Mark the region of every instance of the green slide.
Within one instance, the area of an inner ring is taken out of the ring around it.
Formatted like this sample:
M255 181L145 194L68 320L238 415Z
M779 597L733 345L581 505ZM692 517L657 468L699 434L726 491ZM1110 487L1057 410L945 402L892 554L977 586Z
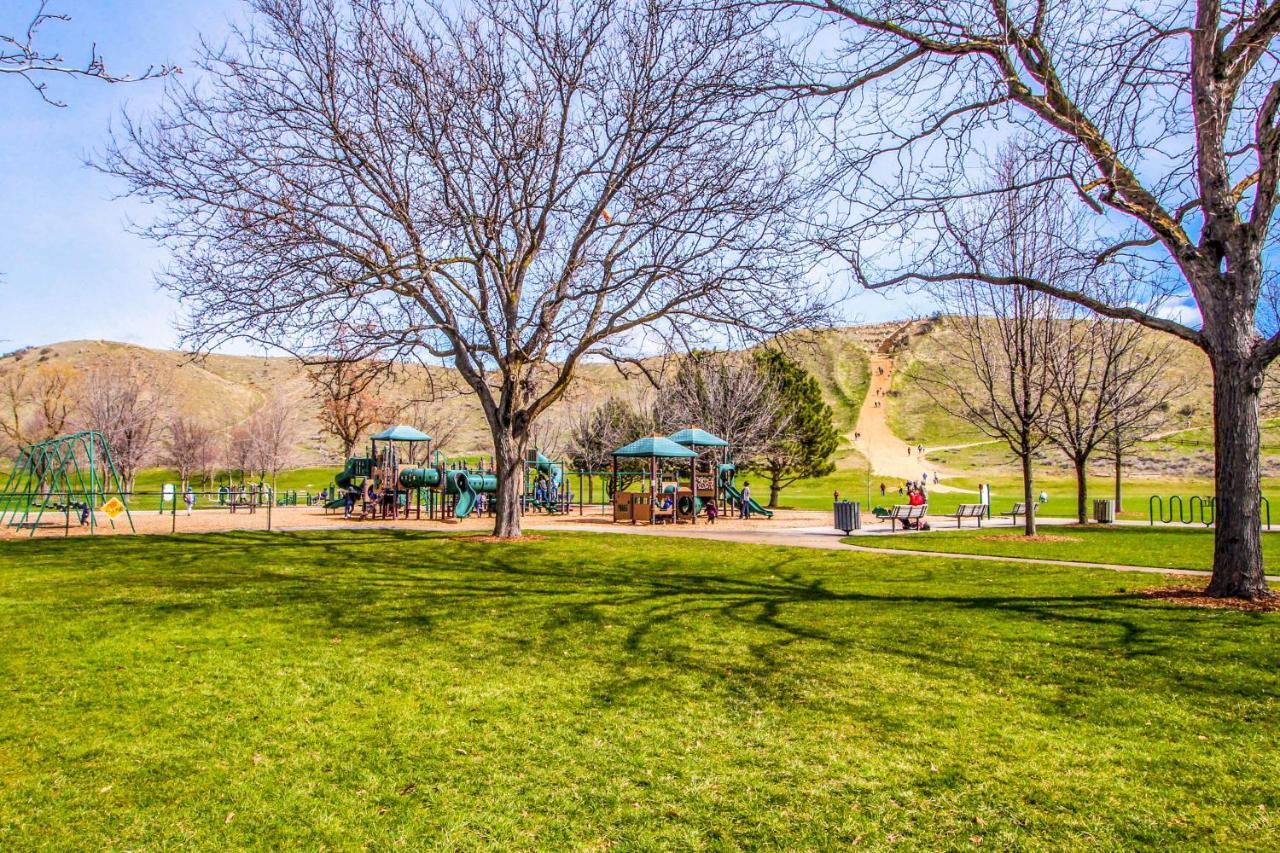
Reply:
M747 502L747 506L751 514L761 514L768 518L773 518L773 512L760 505L754 498L749 498ZM722 487L726 495L733 500L741 503L741 492L735 486L727 482L723 482Z
M719 473L721 489L728 498L741 504L742 497L741 492L732 482L736 473L736 466L730 463L719 465ZM768 518L773 518L773 512L762 506L752 498L747 501L747 507L752 514L761 514Z
M354 478L366 477L370 474L373 460L365 457L353 457L347 459L343 471L335 475L334 481L338 488L344 491L351 485ZM344 508L344 498L340 496L325 503L327 509Z

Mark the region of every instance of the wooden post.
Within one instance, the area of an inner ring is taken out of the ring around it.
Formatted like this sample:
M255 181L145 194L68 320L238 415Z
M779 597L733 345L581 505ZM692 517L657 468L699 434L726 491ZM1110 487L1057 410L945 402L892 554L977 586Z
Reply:
M655 515L657 504L656 498L660 488L659 475L659 465L657 456L651 457L650 496L650 523L652 526L655 522Z
M697 510L697 489L696 482L697 454L690 459L691 471L691 478L690 482L691 488L691 524L696 526Z
M612 469L609 493L608 497L612 502L611 511L614 516L614 521L616 521L617 489L618 460L616 456L612 456Z

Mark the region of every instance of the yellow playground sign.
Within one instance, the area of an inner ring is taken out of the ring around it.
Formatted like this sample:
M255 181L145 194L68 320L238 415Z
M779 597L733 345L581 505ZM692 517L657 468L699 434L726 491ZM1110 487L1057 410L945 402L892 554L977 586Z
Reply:
M102 511L108 515L113 520L125 511L125 506L118 498L113 497L101 506Z

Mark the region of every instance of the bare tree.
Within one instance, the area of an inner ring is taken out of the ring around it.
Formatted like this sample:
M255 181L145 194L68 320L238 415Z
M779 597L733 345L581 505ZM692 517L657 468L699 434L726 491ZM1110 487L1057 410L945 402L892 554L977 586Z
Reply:
M763 461L764 452L788 427L787 417L780 416L778 388L748 354L698 351L682 359L674 375L666 384L655 401L655 415L660 429L667 432L694 426L702 427L730 443L736 464L745 468Z
M0 34L0 73L21 77L48 103L55 106L66 106L63 102L53 99L48 92L48 78L56 76L87 77L110 83L134 82L181 72L179 68L167 65L151 66L138 75L118 75L109 71L95 44L91 45L88 58L83 65L68 64L58 52L43 49L38 41L41 28L52 22L67 22L71 16L50 11L48 0L41 0L23 32L13 35Z
M293 464L297 457L297 444L299 437L299 422L296 404L285 394L276 392L269 395L247 420L245 426L249 436L251 468L258 473L260 480L271 477L273 492L275 480L279 473Z
M958 282L949 287L946 303L950 315L946 320L953 341L935 372L921 377L921 386L942 409L971 424L991 438L1003 440L1020 462L1025 506L1024 531L1027 536L1036 532L1033 456L1047 439L1047 424L1053 414L1050 362L1056 353L1054 304L1050 298L1025 288L997 288L974 282Z
M332 360L313 363L308 371L312 383L313 398L318 405L318 415L322 430L338 440L344 460L350 456L353 449L372 427L385 422L393 413L393 408L381 392L389 376L387 366L366 360L339 357Z
M566 440L567 454L571 462L581 470L595 472L609 471L613 462L613 451L643 436L655 434L661 427L654 420L655 405L651 397L644 395L632 397L610 397L593 406L583 405L569 419ZM619 460L618 487L624 490L644 475L644 467L632 464L627 460ZM588 502L594 502L594 476L586 480ZM606 492L612 481L607 477L603 484Z
M1088 464L1096 450L1110 448L1115 466L1115 494L1119 510L1123 451L1148 433L1154 415L1166 408L1175 388L1163 380L1163 369L1170 356L1171 346L1168 341L1152 341L1148 332L1136 324L1093 315L1080 318L1066 314L1057 355L1049 360L1051 379L1049 390L1054 399L1053 415L1047 422L1048 439L1071 461L1077 484L1077 521L1087 524Z
M1261 552L1258 407L1265 369L1280 351L1280 325L1257 322L1274 315L1275 268L1277 178L1280 173L1280 64L1274 44L1280 32L1280 3L1269 0L1228 5L1215 0L1135 6L1128 0L1072 2L977 0L939 5L931 0L792 0L788 5L825 35L806 32L797 67L782 88L806 99L830 135L833 171L825 177L847 204L827 243L848 258L865 284L877 287L913 282L931 285L967 278L998 286L1021 286L1071 301L1109 317L1137 322L1191 342L1208 353L1214 379L1217 521L1211 594L1252 598L1268 596ZM1138 306L1116 303L1031 275L1012 275L989 267L957 246L948 211L964 199L991 189L973 185L969 175L984 153L974 144L983 135L1007 133L1019 127L1037 141L1036 160L1054 168L1026 180L1047 180L1062 188L1062 204L1080 203L1096 211L1101 239L1081 261L1093 265L1120 261L1156 267L1153 276L1168 292L1193 298L1202 319L1198 327ZM892 250L874 257L861 254L877 244Z
M397 417L416 427L432 437L432 451L448 452L455 449L455 445L460 430L460 424L456 415L443 408L436 399L415 398L400 408Z
M159 384L156 379L134 363L125 359L110 359L97 364L85 374L78 415L83 421L84 427L101 433L108 443L112 459L127 491L132 491L137 473L152 457L160 414L159 402L154 390Z
M255 438L248 421L234 425L228 432L226 438L226 446L223 454L229 475L238 474L242 486L246 484L251 474L256 473L258 459ZM235 478L229 476L233 483Z
M178 413L169 421L163 444L162 462L178 471L182 490L186 489L195 473L208 473L213 466L217 450L217 430L203 420Z
M567 452L572 463L578 470L592 472L608 470L612 460L612 451L625 444L619 424L622 420L618 413L625 408L612 396L593 406L584 404L575 411L569 429ZM587 501L594 504L594 477L587 477Z
M451 364L476 396L492 434L499 481L495 533L517 537L522 458L535 420L566 392L582 359L592 355L624 360L655 340L725 329L772 334L820 317L814 300L794 285L806 259L796 255L791 215L801 199L792 164L798 156L777 114L748 92L765 83L778 58L748 14L645 1L482 0L464 7L415 7L406 0L255 0L258 22L219 54L206 56L201 90L173 88L166 110L148 125L129 123L103 165L129 181L135 195L166 203L169 211L149 232L177 249L180 260L162 283L192 308L187 339L198 347L234 335L310 352L318 329L340 319L364 330L368 346L390 360L417 353Z
M19 368L11 371L0 385L0 433L12 444L16 446L44 441L64 432L72 418L78 386L76 371L65 365L43 364L30 371Z

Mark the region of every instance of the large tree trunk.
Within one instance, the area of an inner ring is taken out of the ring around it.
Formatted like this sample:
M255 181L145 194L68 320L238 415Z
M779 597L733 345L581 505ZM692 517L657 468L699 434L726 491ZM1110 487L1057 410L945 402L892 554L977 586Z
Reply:
M770 469L770 484L769 482L770 493L768 505L769 508L777 508L781 489L780 484L781 472L774 469Z
M523 475L522 469L526 437L515 435L505 430L494 430L494 459L497 477L497 490L495 496L495 519L494 536L506 538L517 538L521 536L521 520L520 503Z
M1247 355L1247 336L1240 335L1242 346L1222 345L1212 347L1210 357L1214 378L1216 525L1213 571L1208 590L1210 595L1253 599L1271 595L1265 579L1261 547L1259 403L1263 372Z
M1032 537L1036 532L1036 506L1033 491L1033 483L1031 451L1024 448L1020 453L1024 486L1024 534Z
M1083 525L1088 523L1087 502L1088 494L1086 460L1079 458L1073 460L1075 472L1077 489L1077 519L1079 524Z

